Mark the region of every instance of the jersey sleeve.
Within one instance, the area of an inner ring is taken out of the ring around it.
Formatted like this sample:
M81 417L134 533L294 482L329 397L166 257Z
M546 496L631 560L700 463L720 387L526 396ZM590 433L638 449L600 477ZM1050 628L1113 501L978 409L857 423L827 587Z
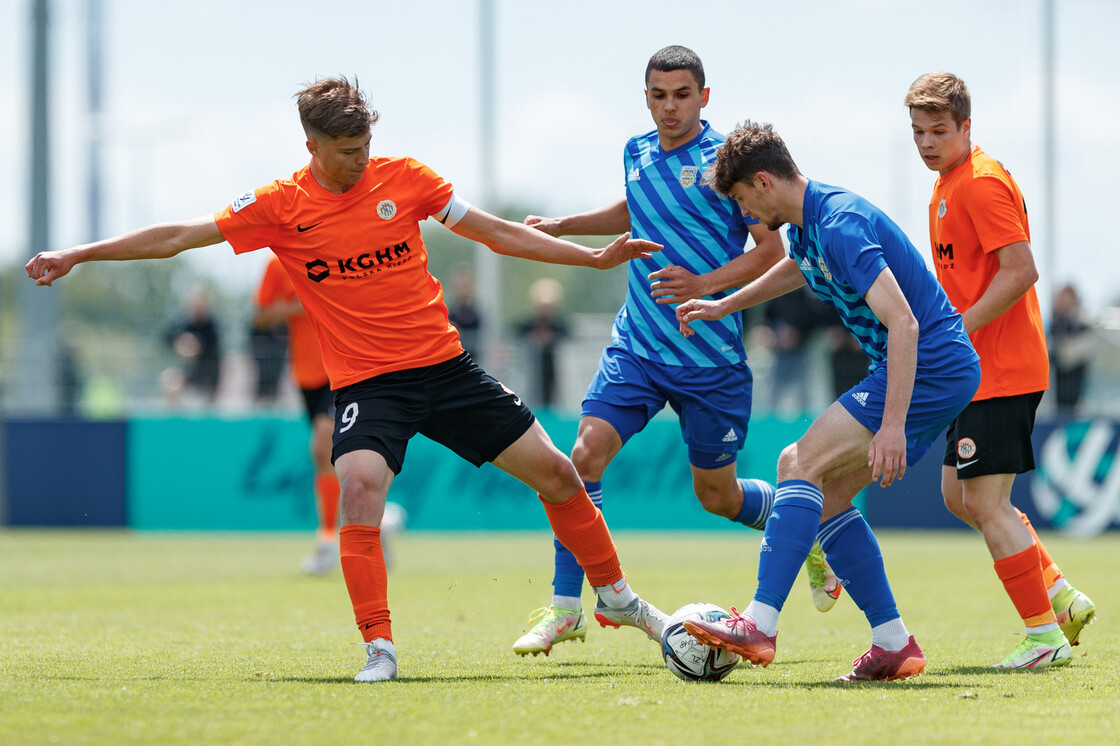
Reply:
M1021 218L1023 207L1008 183L994 175L976 177L967 183L964 204L975 228L984 253L989 253L1014 243L1029 240Z
M883 248L870 223L864 216L848 212L836 214L826 225L822 225L821 236L827 236L824 247L832 273L844 278L851 287L861 295L865 295L887 264Z
M270 246L276 240L278 233L278 212L277 208L278 186L273 184L247 192L235 198L230 205L214 214L215 221L224 238L233 248L235 253L240 254Z
M415 218L419 221L438 213L447 205L454 192L452 185L444 180L429 167L417 161L409 160L409 168L412 185L417 197L416 207L419 213Z

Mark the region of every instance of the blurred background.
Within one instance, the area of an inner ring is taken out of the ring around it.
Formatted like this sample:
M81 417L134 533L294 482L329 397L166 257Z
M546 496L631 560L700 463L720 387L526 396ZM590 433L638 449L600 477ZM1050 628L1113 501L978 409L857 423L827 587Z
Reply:
M961 75L973 93L973 142L1008 165L1027 197L1043 312L1051 332L1055 379L1041 411L1055 423L1109 419L1120 414L1120 290L1102 221L1114 208L1113 174L1120 168L1115 122L1120 121L1120 4L1109 0L947 0L934 6L876 0L761 3L712 0L701 13L664 0L549 4L491 0L410 3L339 0L312 10L295 0L166 0L6 0L0 4L0 84L8 113L0 123L0 324L0 422L132 423L173 418L299 422L300 402L284 366L284 339L252 330L253 297L268 252L236 258L225 243L170 260L82 266L52 289L34 288L22 266L36 252L84 243L156 222L196 217L223 208L235 195L300 169L308 160L292 96L304 83L325 75L356 75L381 117L374 130L373 152L416 157L449 181L466 200L512 220L588 210L623 196L622 148L629 137L654 128L643 100L643 73L650 54L669 43L689 46L703 58L712 97L703 117L723 133L747 118L774 123L808 177L854 189L884 209L927 252L926 208L935 177L916 156L902 96L918 75L941 68ZM572 422L625 292L625 269L602 272L501 259L434 224L424 228L432 263L466 343L486 369L563 423ZM822 307L796 299L748 313L749 355L756 378L755 422L804 422L833 400L836 388L862 365ZM11 505L15 435L7 427L5 485ZM1063 440L1068 462L1084 439L1084 431Z

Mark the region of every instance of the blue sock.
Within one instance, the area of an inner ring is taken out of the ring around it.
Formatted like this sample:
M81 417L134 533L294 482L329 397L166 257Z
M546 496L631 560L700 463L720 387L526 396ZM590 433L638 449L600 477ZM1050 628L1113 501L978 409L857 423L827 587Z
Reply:
M764 529L766 522L773 510L775 494L775 487L771 484L762 480L754 479L738 479L743 491L743 504L737 516L731 520L743 525L760 530Z
M579 598L581 596L584 578L584 571L572 553L564 547L554 535L554 545L555 549L553 586L555 595ZM585 482L584 486L594 505L601 508L602 500L602 491L601 482Z
M872 628L900 617L886 574L880 547L869 525L857 509L853 507L831 518L820 526L817 538L825 552L829 563L851 598L864 613Z
M753 600L781 610L800 569L809 553L818 529L823 503L823 493L814 484L802 480L786 480L778 483L771 517L766 524L760 552L758 575L759 584Z

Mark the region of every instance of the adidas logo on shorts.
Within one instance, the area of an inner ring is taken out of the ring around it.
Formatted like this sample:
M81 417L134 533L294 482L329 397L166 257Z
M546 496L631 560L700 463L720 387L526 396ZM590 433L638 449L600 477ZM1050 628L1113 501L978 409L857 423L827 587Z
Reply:
M868 392L857 392L853 394L853 399L862 406L866 406L868 396Z
M722 441L726 443L731 442L737 442L738 438L736 434L733 429L730 429L727 434L723 436Z

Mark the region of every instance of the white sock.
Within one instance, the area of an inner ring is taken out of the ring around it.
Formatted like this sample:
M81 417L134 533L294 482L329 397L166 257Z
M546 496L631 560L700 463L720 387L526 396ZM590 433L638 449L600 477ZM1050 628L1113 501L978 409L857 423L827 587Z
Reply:
M377 644L382 652L387 652L395 658L396 656L396 651L393 642L385 638L376 638L370 642Z
M581 610L581 598L577 597L561 596L555 595L552 597L551 606L575 610Z
M743 615L755 621L757 629L768 637L775 637L779 611L774 607L752 600L744 612Z
M1057 579L1053 585L1048 590L1048 595L1051 600L1063 589L1068 586L1066 578L1062 577Z
M900 617L872 628L872 644L888 652L897 652L906 647L909 642L910 634Z
M621 609L626 607L638 597L636 593L629 587L625 577L611 585L606 586L592 587L599 599L606 606L612 609Z

